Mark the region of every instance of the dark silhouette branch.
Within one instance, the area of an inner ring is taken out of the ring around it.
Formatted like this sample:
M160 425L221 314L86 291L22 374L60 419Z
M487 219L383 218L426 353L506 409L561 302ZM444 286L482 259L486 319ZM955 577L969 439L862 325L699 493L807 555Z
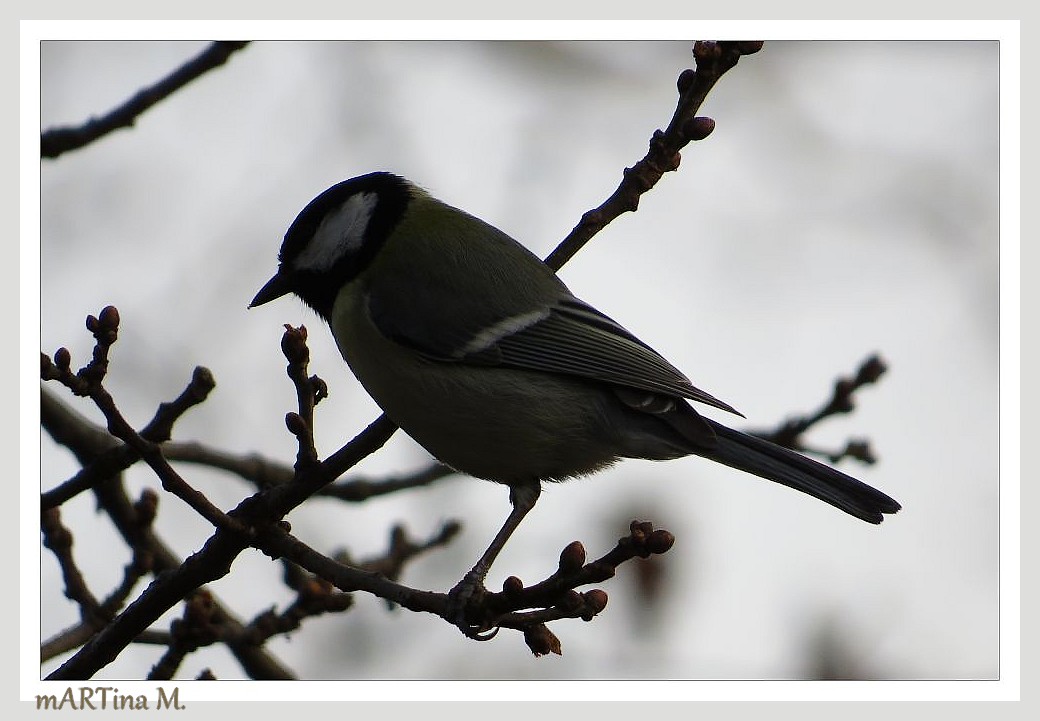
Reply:
M398 491L427 486L440 479L458 473L453 469L437 462L412 473L399 476L379 479L370 479L362 477L353 478L349 481L334 483L322 489L315 495L328 496L351 502L359 502Z
M66 596L80 606L81 623L58 634L41 645L41 660L46 660L80 645L94 633L108 623L123 606L139 580L151 571L153 566L153 554L147 546L140 544L132 546L132 560L125 566L123 581L102 601L98 601L87 587L86 582L75 563L72 553L73 539L72 533L62 524L58 508L43 511L41 518L41 528L44 539L44 546L53 552L61 567L66 587ZM136 522L141 532L140 536L150 528L155 518L158 501L157 494L146 488L134 506L137 517Z
M409 537L403 525L398 524L391 529L388 548L384 554L355 564L345 550L334 554L334 559L347 565L355 565L364 571L375 572L391 580L398 580L406 564L420 555L433 549L447 545L456 537L462 526L457 521L449 520L442 524L441 528L425 541L415 541Z
M303 325L297 328L285 324L285 332L282 338L282 352L288 361L287 374L292 381L297 392L298 412L286 414L286 427L298 440L298 450L295 471L299 474L318 465L318 454L314 444L313 428L314 420L314 406L328 395L327 387L324 381L316 376L308 376L309 349L306 343L307 331Z
M846 457L852 457L868 465L877 461L868 441L850 439L843 450L835 452L809 447L802 439L804 433L821 421L835 415L851 413L855 408L855 393L864 387L876 383L887 370L887 366L878 354L872 354L863 361L852 378L843 377L835 381L832 396L814 413L789 419L772 431L748 431L753 434L777 444L801 452L827 457L833 464Z
M170 680L188 654L219 639L221 632L221 620L219 611L210 593L204 589L200 589L191 594L184 605L183 617L172 622L170 633L170 642L166 651L148 675L148 680Z
M164 454L169 461L197 464L230 472L253 484L259 490L291 482L294 476L293 468L255 453L245 454L234 454L207 446L198 442L182 442L172 441L162 446ZM436 461L427 466L407 474L375 478L355 476L348 480L335 482L320 489L314 495L318 497L329 497L352 503L359 503L370 499L404 490L428 486L436 481L458 473L452 469Z
M612 578L621 564L633 559L668 552L675 538L666 531L653 529L650 523L633 521L628 537L620 539L616 547L596 561L586 564L584 547L576 541L561 552L559 569L548 578L527 588L515 577L507 578L502 593L487 593L479 601L470 603L466 610L473 620L488 628L510 628L523 632L532 651L541 656L539 643L552 634L544 626L546 622L567 618L590 620L607 606L607 594L597 589L579 594L574 588ZM287 558L346 592L366 591L413 611L435 614L454 624L454 609L450 606L448 594L413 589L390 580L382 573L342 563L318 552L277 525L270 525L259 531L254 545L273 557ZM559 652L558 638L553 647ZM519 609L538 609L523 613Z
M123 471L141 458L140 453L124 442L102 454L93 462L85 466L70 479L51 490L41 494L41 509L45 510L56 507L103 480ZM156 414L140 433L141 438L154 443L162 443L171 437L173 424L190 408L203 402L215 386L215 382L209 370L200 366L196 368L188 386L174 401L160 404ZM53 369L47 373L52 360L41 353L42 376L55 378Z
M113 306L106 306L97 317L88 316L86 324L96 340L91 361L74 374L71 369L71 357L68 349L60 348L55 352L53 362L45 355L41 355L41 375L44 380L57 380L77 395L88 396L104 414L110 432L139 454L158 476L164 488L179 497L204 518L217 527L225 527L240 532L245 530L181 477L165 458L158 443L136 432L119 411L113 398L103 386L109 363L109 351L118 338L119 314ZM205 398L213 383L208 371L203 369L194 375L207 379L208 387L192 395L193 385L173 403L162 405L147 430L163 439L161 434L169 432L174 416Z
M650 141L648 153L631 167L624 169L623 179L611 196L598 207L583 214L578 224L545 260L553 270L558 270L595 235L621 214L637 210L640 196L650 190L666 172L677 170L680 163L679 151L689 143L706 137L714 130L714 120L696 115L708 94L722 75L737 64L741 56L757 53L764 44L758 41L698 41L693 50L697 68L684 70L676 81L679 94L678 104L666 129L655 131Z
M283 463L266 458L257 453L235 454L208 446L197 441L172 441L163 445L163 453L170 461L194 464L226 471L238 476L253 485L259 490L291 482L294 476L293 468Z
M55 158L66 152L83 147L119 128L132 127L138 117L147 110L205 73L224 64L232 54L246 46L249 42L235 41L219 41L213 43L197 56L160 81L139 91L125 103L100 117L92 118L82 126L53 128L41 133L40 150L42 158Z
M295 474L292 467L256 453L235 454L195 441L171 441L161 444L162 454L168 461L200 465L229 472L252 484L258 490L291 482ZM99 483L127 469L140 460L140 455L124 443L110 444L114 440L105 429L80 416L58 415L51 422L64 419L80 428L82 432L97 434L98 438L103 438L108 449L66 481L41 494L41 510L55 508ZM331 484L319 490L315 495L334 498L353 503L363 502L371 498L428 485L457 472L436 461L427 466L408 474L378 478L358 476ZM41 402L47 404L62 404L45 386L41 391ZM191 381L194 385L201 371L209 372L200 367ZM147 428L141 432L142 437L149 438ZM182 396L196 392L186 389Z
M293 482L267 489L245 500L227 515L232 522L215 526L217 530L201 549L185 560L176 570L160 576L128 607L49 677L53 679L87 679L110 662L137 636L164 613L198 588L227 574L234 559L247 547L254 544L264 528L278 523L290 511L362 459L382 446L396 428L382 416L349 443L319 464L304 463ZM298 356L288 357L294 350L290 345L286 355L291 364L301 362ZM293 329L286 329L286 335L294 334Z
M613 549L597 560L587 563L584 546L578 541L572 542L561 553L557 571L542 581L527 587L515 575L507 578L500 593L486 593L477 604L471 603L467 609L467 620L484 629L510 628L524 632L526 641L534 654L561 653L559 640L544 626L547 622L567 618L579 618L588 622L605 608L608 598L604 591L595 589L582 593L575 591L578 587L607 580L613 577L620 565L633 559L666 553L674 545L674 536L668 531L654 528L650 522L632 521L629 536L621 538Z
M243 628L225 628L209 593L196 592L186 606L183 617L171 626L169 649L148 677L154 679L171 679L186 655L200 648L218 642L228 643L232 641L259 646L275 635L291 633L299 628L305 619L329 613L343 612L353 605L352 593L339 591L328 581L307 572L288 558L283 558L286 582L296 593L296 599L280 612L273 607L259 614ZM442 546L451 540L457 530L457 525L449 523L427 540L411 541L401 527L394 528L390 546L386 554L359 564L358 569L392 578L399 574L405 563L426 551Z
M152 528L143 529L139 522L139 515L134 503L129 498L120 476L115 476L93 486L98 508L107 514L126 543L133 548L146 548L151 554L154 573L172 572L184 563L155 532ZM119 441L56 398L53 394L45 392L41 394L41 424L55 442L69 449L82 465L87 465L119 444ZM236 642L234 633L229 633L229 648L250 678L270 680L294 678L294 674L263 648ZM219 604L218 608L226 628L232 629L241 628L241 622ZM132 642L143 642L154 637L155 631L145 629ZM75 648L86 638L68 647Z

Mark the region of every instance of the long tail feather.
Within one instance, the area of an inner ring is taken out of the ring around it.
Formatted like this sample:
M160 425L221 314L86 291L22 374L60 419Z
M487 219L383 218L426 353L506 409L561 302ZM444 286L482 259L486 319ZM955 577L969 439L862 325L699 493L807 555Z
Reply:
M705 418L717 436L718 445L710 451L698 451L699 454L729 466L790 487L820 499L862 520L876 524L883 522L883 515L900 511L901 504L880 491L854 478L821 463L762 439L742 433Z

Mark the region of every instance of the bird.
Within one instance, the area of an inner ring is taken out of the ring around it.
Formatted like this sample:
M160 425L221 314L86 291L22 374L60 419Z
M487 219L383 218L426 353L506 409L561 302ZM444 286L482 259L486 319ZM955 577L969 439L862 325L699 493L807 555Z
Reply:
M508 486L511 511L484 553L448 594L460 629L474 639L486 631L465 621L465 605L482 592L489 570L505 544L537 502L543 484L593 474L624 458L668 460L695 455L801 491L868 523L877 524L902 508L896 500L851 476L790 449L734 429L699 413L692 402L743 417L733 406L694 386L683 373L627 329L573 294L549 266L519 242L487 222L439 200L410 180L379 170L336 183L311 200L288 227L279 250L277 271L253 298L250 309L293 293L327 323L341 355L361 385L394 423L439 461L460 472Z

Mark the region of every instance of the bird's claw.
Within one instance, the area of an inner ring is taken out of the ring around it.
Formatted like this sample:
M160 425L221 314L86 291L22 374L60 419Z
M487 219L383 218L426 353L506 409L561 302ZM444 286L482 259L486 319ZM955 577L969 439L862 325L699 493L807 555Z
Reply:
M471 602L481 599L486 592L481 576L471 571L457 584L448 592L448 608L445 616L454 623L465 636L474 640L483 641L489 641L497 635L499 628L486 621L482 623L471 623L467 617L467 610Z
M488 641L494 638L498 633L501 628L496 626L489 629L482 628L481 626L474 624L465 627L459 626L464 635L473 640L480 641Z

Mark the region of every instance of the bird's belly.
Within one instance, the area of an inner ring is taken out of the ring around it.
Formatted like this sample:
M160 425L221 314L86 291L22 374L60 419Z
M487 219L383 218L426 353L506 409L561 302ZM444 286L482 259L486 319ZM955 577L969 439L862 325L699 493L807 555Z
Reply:
M493 367L467 367L460 364L426 359L384 338L363 314L349 313L350 308L338 307L336 317L341 353L362 385L389 417L437 459L456 469L478 477L512 485L537 479L559 480L599 470L618 459L618 440L610 424L605 406L612 401L607 390L583 381L530 371Z
M597 406L601 401L601 390L576 382L562 381L537 373L494 368L476 369L480 382L474 382L473 369L424 360L406 380L380 381L381 375L369 379L362 369L356 374L369 393L400 427L439 460L471 475L510 484L538 479L557 480L592 472L616 460L616 444L603 420L606 416Z

